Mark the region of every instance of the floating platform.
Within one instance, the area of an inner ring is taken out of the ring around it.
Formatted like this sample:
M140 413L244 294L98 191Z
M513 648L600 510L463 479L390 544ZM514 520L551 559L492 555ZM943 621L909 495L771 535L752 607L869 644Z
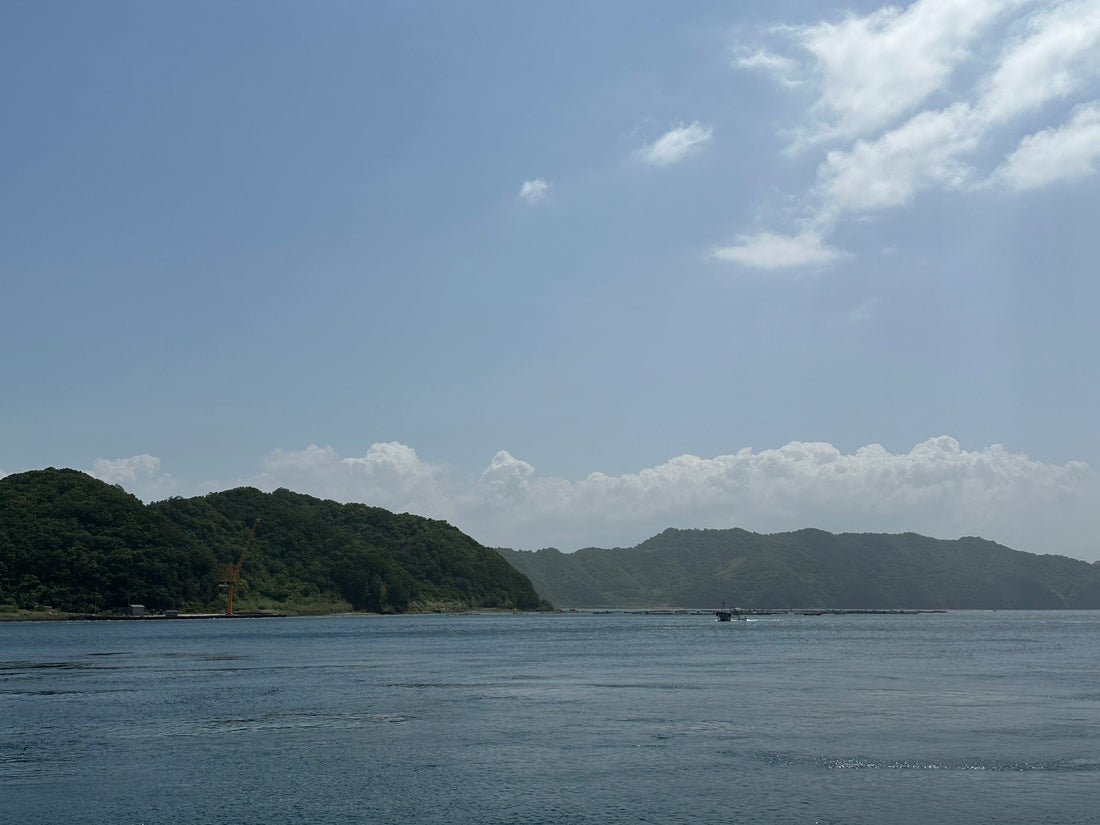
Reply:
M82 621L149 621L201 619L285 618L289 614L261 611L242 611L231 614L221 613L178 613L171 610L163 614L126 615L74 614L59 615L54 618L59 620Z

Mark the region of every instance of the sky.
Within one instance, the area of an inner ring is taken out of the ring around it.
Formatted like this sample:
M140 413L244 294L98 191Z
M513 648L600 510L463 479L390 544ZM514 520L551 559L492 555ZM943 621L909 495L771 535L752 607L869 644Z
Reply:
M1023 550L1100 561L1100 266L1100 0L921 0L889 6L871 2L444 2L42 2L15 0L0 5L0 475L54 466L81 469L150 501L252 484L446 519L484 544L522 549L631 546L668 527L920 533L937 537L981 536Z

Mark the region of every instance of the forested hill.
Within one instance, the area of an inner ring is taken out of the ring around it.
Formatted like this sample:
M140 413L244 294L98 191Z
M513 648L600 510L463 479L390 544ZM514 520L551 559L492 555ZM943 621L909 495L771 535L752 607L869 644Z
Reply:
M587 548L567 555L551 548L533 552L501 550L502 556L531 579L540 595L560 607L713 607L725 604L746 608L991 609L1100 608L1100 565L1058 556L1042 556L1014 550L976 537L944 542L914 534L833 534L813 529L767 535L740 530L669 530L630 549Z
M225 596L218 588L228 562L238 562L255 518L261 519L243 566L234 601L234 610L269 609L327 612L346 610L389 612L483 608L537 609L541 604L529 580L496 554L445 522L354 504L341 504L280 489L270 494L246 487L193 498L175 498L147 505L121 489L77 471L49 469L0 477L0 609L51 607L63 611L100 612L138 602L151 609L224 610Z

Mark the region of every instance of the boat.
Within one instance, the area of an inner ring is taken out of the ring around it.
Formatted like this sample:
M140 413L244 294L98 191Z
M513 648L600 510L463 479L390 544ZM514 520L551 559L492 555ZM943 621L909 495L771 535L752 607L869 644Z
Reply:
M715 612L718 622L727 622L735 620L742 621L746 620L747 618L743 611L737 608L727 609L724 602L722 608Z

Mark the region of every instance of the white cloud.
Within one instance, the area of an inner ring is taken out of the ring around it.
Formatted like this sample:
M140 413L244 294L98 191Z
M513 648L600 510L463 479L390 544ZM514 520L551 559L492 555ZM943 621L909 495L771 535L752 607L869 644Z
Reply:
M1093 0L1080 0L1076 2L1055 3L1052 8L1020 21L1025 34L1007 43L996 67L980 86L981 98L980 108L985 118L992 123L1003 122L1024 113L1032 111L1053 100L1064 98L1081 88L1087 80L1100 75L1100 4Z
M130 457L110 460L101 458L95 460L90 475L111 484L117 484L145 501L164 499L176 493L178 485L171 475L161 471L159 458L145 454Z
M1091 174L1096 156L1094 106L1100 70L1100 3L1095 0L917 0L903 9L890 7L835 23L779 28L814 58L808 78L819 86L819 98L805 113L795 146L802 149L826 142L840 145L825 149L815 182L803 191L801 224L817 227L823 249L828 234L847 214L872 212L906 205L921 191L931 189L975 190L994 180L1020 191ZM1053 101L1078 103L1078 113L1062 128L1051 127L1026 137L1023 116L1036 117ZM746 50L738 66L767 68L779 77L789 77L793 70L782 55ZM755 245L745 242L718 257L752 266L774 266L775 255L754 255ZM997 143L1014 135L1019 147L1009 158L990 157ZM802 262L792 253L790 266L820 263L812 254ZM761 242L790 236L762 232Z
M765 533L813 527L839 532L916 532L946 539L977 534L1031 552L1064 554L1090 560L1100 559L1100 475L1082 463L1048 464L996 445L968 452L946 435L922 442L906 453L893 454L875 443L846 454L828 443L796 442L757 452L747 448L711 459L684 454L656 466L616 476L596 472L578 481L540 476L532 465L501 450L479 476L465 477L420 459L412 448L395 442L372 445L362 458L342 458L329 446L274 452L263 460L258 474L217 489L247 484L269 491L282 486L302 493L446 519L486 545L524 548L632 545L670 526L708 528L740 527ZM104 475L128 488L160 475L159 462L149 455L96 463Z
M413 512L447 518L452 514L452 503L443 488L446 478L445 468L423 462L412 448L396 442L374 443L363 457L341 458L331 446L321 447L312 444L304 450L294 451L275 450L261 462L260 472L244 482L265 490L286 487L296 491L340 501L360 501L400 512Z
M657 166L671 165L681 160L694 150L711 140L712 130L696 122L686 126L681 125L667 132L654 142L638 150L636 155L646 163Z
M995 172L993 178L1018 191L1046 185L1059 180L1084 177L1094 172L1094 161L1100 157L1100 104L1095 103L1089 106L1079 108L1069 122L1060 127L1047 129L1024 138L1016 149Z
M897 206L906 203L918 189L939 185L957 187L966 182L970 173L969 167L960 161L960 157L975 147L977 138L970 109L964 102L940 111L922 112L900 127L873 141L858 141L850 151L830 151L819 170L819 189L832 210L859 211Z
M790 86L799 85L800 81L796 79L799 68L799 64L794 60L777 54L766 49L758 49L754 51L741 49L733 62L736 67L752 70L760 70L772 74L780 83Z
M517 198L522 201L531 204L537 203L545 199L549 192L550 186L547 181L540 179L534 179L523 183Z
M787 236L764 232L754 235L737 236L735 244L712 250L712 257L718 260L737 263L757 268L778 268L829 264L839 257L838 251L824 245L820 236L812 232L805 232L796 236Z
M535 469L531 464L514 458L508 451L499 451L481 475L479 481L485 488L488 495L495 501L511 501L523 495L528 490L528 479L534 475Z
M808 138L813 141L829 138L865 135L889 124L943 88L955 69L970 56L968 48L995 19L1020 3L1003 0L918 0L903 10L889 6L862 17L850 16L840 24L824 23L790 30L815 59L821 94L813 110L823 121Z
M524 497L510 499L478 527L482 541L524 547L555 544L566 550L585 545L633 544L667 527L742 527L767 532L814 526L834 531L916 532L947 538L976 534L1035 552L1058 552L1096 559L1098 550L1091 540L1099 528L1100 478L1083 464L1049 465L996 446L973 452L964 451L953 438L941 437L919 444L908 453L895 455L874 444L845 455L830 444L793 442L781 448L756 453L748 449L711 459L685 455L637 473L612 476L596 473L578 482L527 477Z

